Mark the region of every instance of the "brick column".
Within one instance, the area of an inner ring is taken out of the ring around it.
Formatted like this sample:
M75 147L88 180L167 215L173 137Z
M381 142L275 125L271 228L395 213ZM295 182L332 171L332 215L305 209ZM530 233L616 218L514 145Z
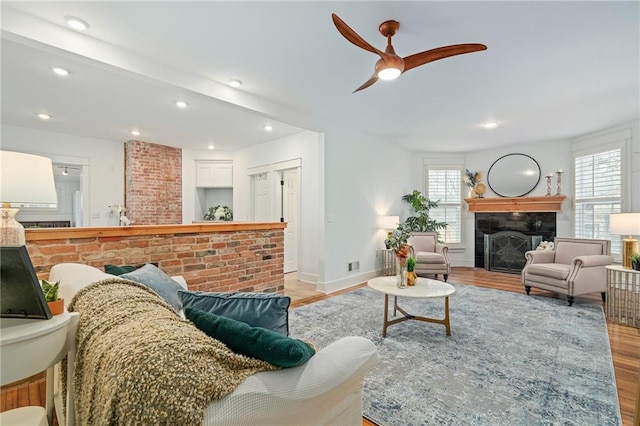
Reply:
M139 141L128 141L125 145L125 203L127 217L136 225L177 224L182 223L182 182L181 149Z

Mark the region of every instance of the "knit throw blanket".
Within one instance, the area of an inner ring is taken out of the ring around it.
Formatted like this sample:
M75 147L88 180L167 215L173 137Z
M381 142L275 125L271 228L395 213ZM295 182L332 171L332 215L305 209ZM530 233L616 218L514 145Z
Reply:
M220 342L207 336L188 321L182 319L156 293L141 285L123 279L115 278L94 283L78 292L68 309L80 313L77 345L76 371L73 384L77 425L195 425L203 423L205 408L211 401L222 398L230 393L250 375L260 371L277 370L271 364L234 353Z

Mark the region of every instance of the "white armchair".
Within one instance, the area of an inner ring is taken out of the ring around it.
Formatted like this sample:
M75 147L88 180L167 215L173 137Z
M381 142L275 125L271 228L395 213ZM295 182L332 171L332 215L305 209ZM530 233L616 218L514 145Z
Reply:
M521 273L521 281L525 288L526 294L530 294L531 287L535 287L566 295L569 306L573 304L576 296L591 293L600 292L603 300L605 300L606 282L606 271L605 266L614 263L611 254L610 240L577 239L573 238L556 238L554 250L539 250L529 251L525 253L527 261Z
M438 275L443 273L443 278L446 283L450 270L450 262L448 256L448 246L438 242L438 232L414 232L408 241L412 255L416 260L415 271L418 276L434 275L436 280Z

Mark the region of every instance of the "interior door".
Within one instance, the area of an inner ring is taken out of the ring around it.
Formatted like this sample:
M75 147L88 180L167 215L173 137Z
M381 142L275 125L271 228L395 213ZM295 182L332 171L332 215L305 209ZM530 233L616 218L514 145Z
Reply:
M299 178L299 169L295 169L289 169L281 171L282 183L282 216L287 225L285 229L284 242L284 274L298 270L298 250L300 203Z
M251 185L253 209L252 210L252 220L256 222L265 222L272 221L269 214L269 196L268 177L267 173L262 173L251 176Z

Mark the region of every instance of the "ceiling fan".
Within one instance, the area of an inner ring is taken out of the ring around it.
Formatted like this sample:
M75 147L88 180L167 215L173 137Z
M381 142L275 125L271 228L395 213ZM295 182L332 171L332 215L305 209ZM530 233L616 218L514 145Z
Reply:
M486 50L488 46L481 44L457 44L432 49L402 58L396 54L391 42L393 37L399 29L400 23L394 20L384 21L379 27L380 33L387 38L387 45L384 52L377 49L367 42L334 13L331 18L339 32L349 41L360 48L379 55L380 59L376 62L373 76L354 91L354 93L369 87L375 83L378 79L389 80L395 79L401 74L416 67L438 60L457 55L479 51Z

